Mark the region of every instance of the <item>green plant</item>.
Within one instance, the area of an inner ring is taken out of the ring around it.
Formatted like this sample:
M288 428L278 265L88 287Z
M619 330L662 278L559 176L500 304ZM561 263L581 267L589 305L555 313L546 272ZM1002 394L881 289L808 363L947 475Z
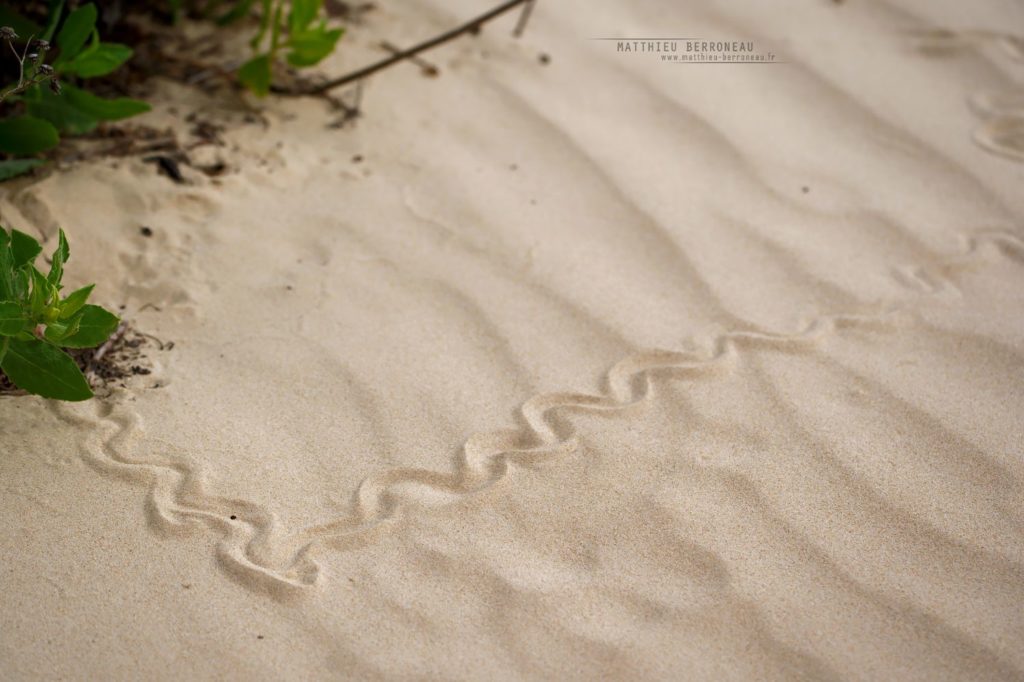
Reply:
M258 96L265 96L271 89L273 68L279 54L284 53L285 61L292 67L301 68L315 65L331 53L344 32L344 28L329 28L326 18L322 16L322 0L259 0L260 24L257 34L251 41L252 48L257 54L241 66L238 73L239 81ZM218 23L227 24L248 15L256 4L256 0L237 0L229 11L218 17Z
M29 37L21 51L14 46L19 37L13 26L0 27L0 38L19 61L19 80L0 91L0 102L8 99L24 101L25 114L0 120L0 151L17 157L32 156L56 146L62 134L81 134L91 131L102 121L123 119L150 110L145 102L123 97L107 99L96 96L75 84L81 81L110 74L132 57L132 48L116 43L102 42L96 29L97 9L93 3L81 5L63 17L64 0L51 0L47 27L40 27L30 20L7 11L4 18L17 23L20 30L38 38ZM0 162L0 181L21 173L42 163L39 159L14 158ZM50 64L44 62L51 48L50 40L56 31L57 56Z
M68 243L62 229L46 276L33 264L43 248L34 238L16 230L9 232L0 226L0 368L15 385L29 392L48 398L71 401L86 400L94 395L75 361L62 348L92 348L105 342L117 327L120 318L101 307L86 303L95 285L85 286L61 298L63 272L70 255Z

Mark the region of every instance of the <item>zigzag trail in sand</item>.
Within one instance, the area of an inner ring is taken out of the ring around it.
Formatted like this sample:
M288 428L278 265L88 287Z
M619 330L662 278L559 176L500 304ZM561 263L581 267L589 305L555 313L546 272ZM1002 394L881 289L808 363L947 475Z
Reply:
M973 138L978 145L987 151L1018 161L1024 161L1024 88L1018 86L1004 91L979 91L969 96L969 103L973 111L985 121L974 130ZM917 34L918 48L927 53L940 53L966 49L977 46L992 45L998 48L1000 54L1008 58L1018 66L1024 66L1024 38L1007 33L979 30L954 31L938 29Z
M150 487L146 509L151 523L160 532L169 534L187 531L202 523L223 533L216 554L223 569L243 584L281 599L302 594L321 581L321 569L315 558L316 551L351 549L373 541L377 534L417 507L446 505L495 485L507 476L510 466L534 463L574 451L579 443L572 425L556 419L556 413L579 411L605 413L624 412L650 398L655 380L664 377L692 380L723 375L736 366L744 349L796 352L812 350L827 336L853 326L886 326L886 318L904 309L899 302L867 312L820 316L794 334L778 334L759 331L733 331L717 336L706 351L650 350L629 355L607 371L602 394L555 392L536 395L520 406L523 428L497 430L473 435L466 441L454 473L408 468L387 469L362 481L356 493L350 516L287 533L272 513L249 501L212 495L204 489L202 467L169 457L135 457L130 454L142 433L141 418L122 400L91 403L92 415L81 414L81 408L50 401L50 408L64 421L86 427L89 434L81 449L86 462L98 471L146 482ZM1024 264L1024 240L1008 231L988 231L965 237L962 253L931 265L895 269L894 277L917 294L936 295L956 287L948 275L991 245L1000 255Z

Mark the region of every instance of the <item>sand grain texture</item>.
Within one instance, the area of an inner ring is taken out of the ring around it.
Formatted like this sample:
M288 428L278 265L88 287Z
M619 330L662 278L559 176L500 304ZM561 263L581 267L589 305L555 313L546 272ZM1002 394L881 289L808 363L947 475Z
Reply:
M189 184L176 186L139 160L91 162L1 190L4 224L51 238L61 225L73 238L69 272L175 348L154 354L155 371L105 400L62 406L31 398L0 398L0 576L0 676L6 679L1022 679L1024 673L1024 236L1020 41L1006 27L1024 25L1024 12L1014 3L828 2L683 4L646 1L598 8L582 2L539 2L524 39L507 38L512 19L430 54L443 73L433 80L404 65L371 80L359 124L335 131L322 101L273 99L262 104L267 125L241 123L244 112L167 82L159 85L152 125L173 124L172 103L228 124L220 154L232 170L216 181L186 168ZM771 42L789 63L775 66L683 66L616 52L596 35L651 35L669 27L681 34ZM325 68L336 73L371 59L380 38L405 44L480 10L475 2L381 10Z

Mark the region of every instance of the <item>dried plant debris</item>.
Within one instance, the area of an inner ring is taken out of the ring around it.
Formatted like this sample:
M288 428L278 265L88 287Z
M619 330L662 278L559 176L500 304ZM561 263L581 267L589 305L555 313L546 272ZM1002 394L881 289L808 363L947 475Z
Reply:
M221 134L225 131L225 126L202 117L198 112L191 112L184 119L191 124L190 133L196 140L189 145L190 148L205 145L211 145L224 146L224 141Z
M160 173L166 176L177 184L184 184L186 181L180 169L180 164L187 160L181 155L166 155L160 154L143 157L143 161L147 163L155 163Z
M154 352L169 351L174 347L172 342L163 342L150 335L138 331L126 323L122 323L108 341L96 348L67 349L67 353L72 357L88 380L94 392L100 397L107 395L116 388L127 388L132 377L145 377L153 373L153 364L149 356ZM18 388L0 370L0 395L28 395L25 391ZM147 388L160 388L159 382L148 381L138 387Z
M171 128L158 128L134 123L117 126L102 126L88 134L81 136L54 150L47 156L61 164L65 164L101 158L112 158L140 156L144 162L153 164L156 171L178 184L187 182L180 167L185 166L194 168L211 177L222 175L229 170L227 164L219 160L209 163L197 162L192 156L198 148L206 146L221 147L225 145L221 135L223 127L208 121L195 119L186 139L183 143Z

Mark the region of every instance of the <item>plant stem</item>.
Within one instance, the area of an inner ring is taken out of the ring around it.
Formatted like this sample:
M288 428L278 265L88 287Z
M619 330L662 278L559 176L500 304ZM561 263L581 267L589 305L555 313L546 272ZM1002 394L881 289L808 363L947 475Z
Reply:
M25 78L24 63L27 57L34 34L26 43L23 53L19 55L12 41L8 40L6 41L12 52L19 63L19 78L17 83L0 93L0 104L11 96L19 93L37 84L44 82L52 76L44 76L40 79L38 67L39 60L36 61L36 69L26 83Z
M537 0L509 0L487 12L457 27L391 56L350 73L307 88L296 89L272 86L271 90L276 93L295 96L320 95L330 90L367 77L379 71L460 36L477 30L485 23L527 2L532 3Z
M63 12L65 0L58 0L54 6L51 2L51 8L49 22L42 36L42 39L48 41L52 40L54 32Z
M518 20L515 28L512 34L517 38L522 36L533 9L536 4L536 0L527 0Z
M35 35L31 35L26 43L22 55L18 57L19 63L19 87L22 86L24 79L24 63L33 39Z
M7 40L7 43L15 57L19 62L19 79L16 88L21 87L23 80L23 60L18 53L14 46L13 42Z

